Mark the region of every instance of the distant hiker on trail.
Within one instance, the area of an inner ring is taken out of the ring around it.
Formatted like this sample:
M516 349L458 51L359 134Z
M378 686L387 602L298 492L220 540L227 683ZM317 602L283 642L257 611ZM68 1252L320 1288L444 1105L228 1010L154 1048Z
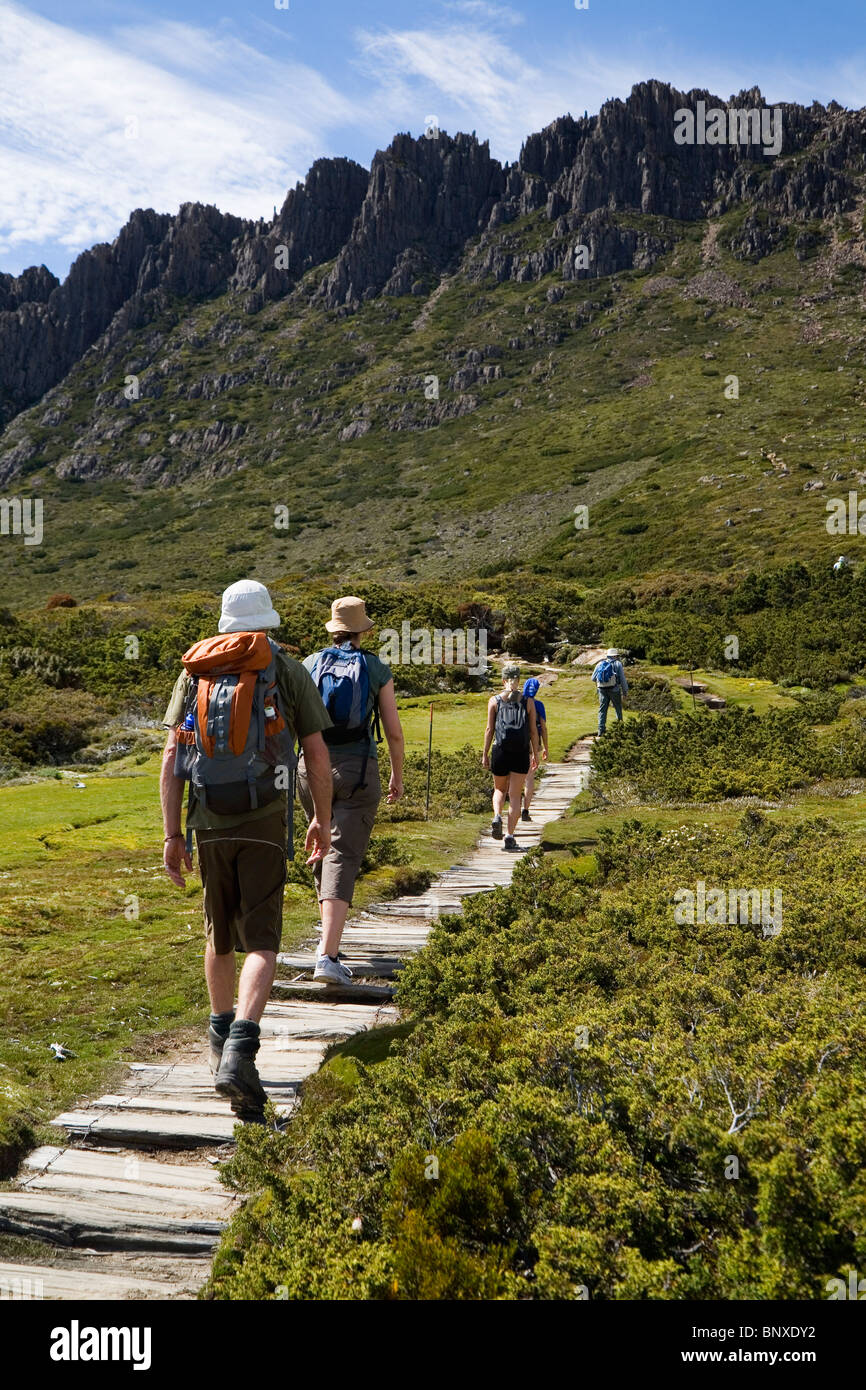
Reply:
M538 766L539 744L534 699L525 696L520 689L520 667L513 663L503 666L503 692L489 699L488 718L484 739L482 766L491 770L494 777L492 837L497 840L503 838L502 811L506 794L509 800L507 831L503 846L504 851L516 852L519 848L514 833L520 813L521 798L527 773Z
M309 864L327 852L330 841L331 781L328 754L321 734L331 723L314 684L301 666L265 635L280 622L265 586L245 579L224 590L218 636L194 644L182 658L184 670L177 681L163 721L169 730L159 782L165 831L164 866L172 883L184 887L183 869L191 870L192 833L195 829L203 888L206 935L205 972L210 999L209 1059L216 1091L230 1100L233 1112L245 1123L263 1123L266 1097L254 1060L259 1049L259 1023L273 983L281 935L287 849L290 854L296 737L303 748L309 792L314 809L305 840ZM184 780L190 781L186 841L180 827ZM233 1009L237 951L246 953L238 984L237 1009Z
M610 647L594 668L591 678L597 684L599 701L598 735L605 734L608 709L612 702L618 722L622 722L622 698L628 694L628 685L618 650Z
M361 862L367 849L381 795L376 739L380 741L379 718L388 743L391 769L387 802L394 803L403 796L404 739L398 713L391 670L376 654L360 651L361 636L374 627L366 612L363 599L348 595L333 602L331 619L324 625L332 638L332 645L305 658L303 663L319 691L333 726L323 733L329 756L333 795L330 849L314 866L322 929L313 979L339 985L352 979L352 971L338 959L342 935ZM298 781L300 799L308 817L315 811L305 752L299 764Z
M534 676L525 681L523 688L523 696L534 700L537 731L540 744L540 761L548 760L549 755L548 733L545 706L537 697L537 692L540 687L540 680ZM521 822L530 822L529 809L535 788L536 767L531 766L527 775L523 796L523 808L521 812Z

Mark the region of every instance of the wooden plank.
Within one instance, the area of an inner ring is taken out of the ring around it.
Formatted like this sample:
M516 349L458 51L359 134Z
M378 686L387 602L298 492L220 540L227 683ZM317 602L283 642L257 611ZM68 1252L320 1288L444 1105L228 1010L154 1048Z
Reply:
M172 1299L193 1293L206 1276L207 1270L200 1272L190 1269L191 1280L173 1282L152 1280L132 1273L126 1275L101 1273L80 1262L56 1265L19 1264L0 1262L0 1295L3 1299L36 1298L48 1301L63 1301ZM198 1262L190 1261L192 1267Z
M184 1116L199 1117L206 1120L223 1117L228 1107L228 1101L213 1093L209 1100L201 1100L182 1095L163 1097L151 1090L141 1092L132 1092L124 1094L108 1094L92 1100L89 1107L102 1110L176 1114Z
M170 1148L174 1147L187 1148L217 1146L232 1141L237 1120L227 1108L225 1116L202 1118L184 1115L132 1113L122 1111L105 1113L95 1110L83 1110L64 1113L49 1122L53 1127L64 1128L71 1133L106 1144Z
M192 1189L174 1189L163 1186L148 1188L147 1184L133 1180L101 1178L96 1185L94 1178L50 1172L28 1180L21 1190L28 1192L41 1192L49 1196L78 1197L96 1206L103 1206L111 1209L169 1215L175 1218L228 1221L236 1204L226 1189L220 1194Z
M384 1002L394 998L394 989L387 986L367 985L353 982L337 985L321 981L291 982L276 979L272 987L279 995L300 998L313 998L324 997L345 1002Z
M345 955L342 962L349 967L357 978L389 979L399 973L403 963L398 956L354 955ZM285 968L293 970L313 970L316 962L315 951L306 953L279 953L278 963Z
M224 1223L211 1220L176 1220L154 1214L130 1211L92 1200L85 1201L26 1191L4 1193L0 1214L0 1229L12 1234L60 1245L112 1249L145 1250L202 1253L215 1247Z
M140 1157L136 1154L102 1153L89 1150L51 1146L43 1146L23 1159L22 1167L36 1175L48 1172L89 1178L95 1183L118 1180L133 1170L138 1181L153 1189L166 1188L176 1191L186 1189L199 1193L231 1198L210 1165L173 1164ZM31 1179L25 1177L21 1185L27 1185Z

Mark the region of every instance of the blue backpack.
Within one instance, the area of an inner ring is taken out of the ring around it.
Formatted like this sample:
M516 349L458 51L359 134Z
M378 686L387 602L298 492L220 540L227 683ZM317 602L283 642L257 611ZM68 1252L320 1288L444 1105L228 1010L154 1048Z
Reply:
M598 669L596 680L597 684L600 688L611 688L618 684L618 676L614 660L605 657L602 661Z
M381 742L379 727L378 703L374 698L372 710L368 713L370 702L370 679L365 654L348 643L341 647L329 647L318 653L311 674L333 724L332 728L323 731L323 738L328 745L339 745L371 738L371 728L375 728L377 741ZM368 752L365 752L359 781L353 791L366 786L365 777Z

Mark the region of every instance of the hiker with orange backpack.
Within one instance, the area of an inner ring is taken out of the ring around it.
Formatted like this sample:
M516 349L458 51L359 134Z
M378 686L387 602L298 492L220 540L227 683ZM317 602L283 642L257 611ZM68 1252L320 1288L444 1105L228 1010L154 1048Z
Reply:
M263 585L245 579L224 590L218 636L197 643L187 651L163 721L168 731L159 783L165 831L164 865L171 882L184 887L183 869L192 870L192 834L195 830L203 888L206 935L205 972L210 999L209 1060L217 1093L228 1098L237 1117L244 1123L263 1123L266 1097L255 1063L260 1037L260 1020L272 986L280 942L287 856L292 857L291 812L294 792L295 740L300 740L313 812L305 838L309 864L322 858L330 844L331 781L329 757L321 734L331 722L308 672L266 635L281 622ZM180 828L184 782L189 782L186 840ZM236 1011L233 1007L237 952L246 953L238 984Z

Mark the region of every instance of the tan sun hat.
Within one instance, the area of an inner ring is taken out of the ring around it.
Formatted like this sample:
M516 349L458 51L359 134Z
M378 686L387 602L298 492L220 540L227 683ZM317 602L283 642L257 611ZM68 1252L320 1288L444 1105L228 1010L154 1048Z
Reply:
M327 631L332 632L344 631L351 633L359 633L371 630L375 626L366 613L364 600L355 596L346 596L333 601L331 608L331 619L325 625Z

